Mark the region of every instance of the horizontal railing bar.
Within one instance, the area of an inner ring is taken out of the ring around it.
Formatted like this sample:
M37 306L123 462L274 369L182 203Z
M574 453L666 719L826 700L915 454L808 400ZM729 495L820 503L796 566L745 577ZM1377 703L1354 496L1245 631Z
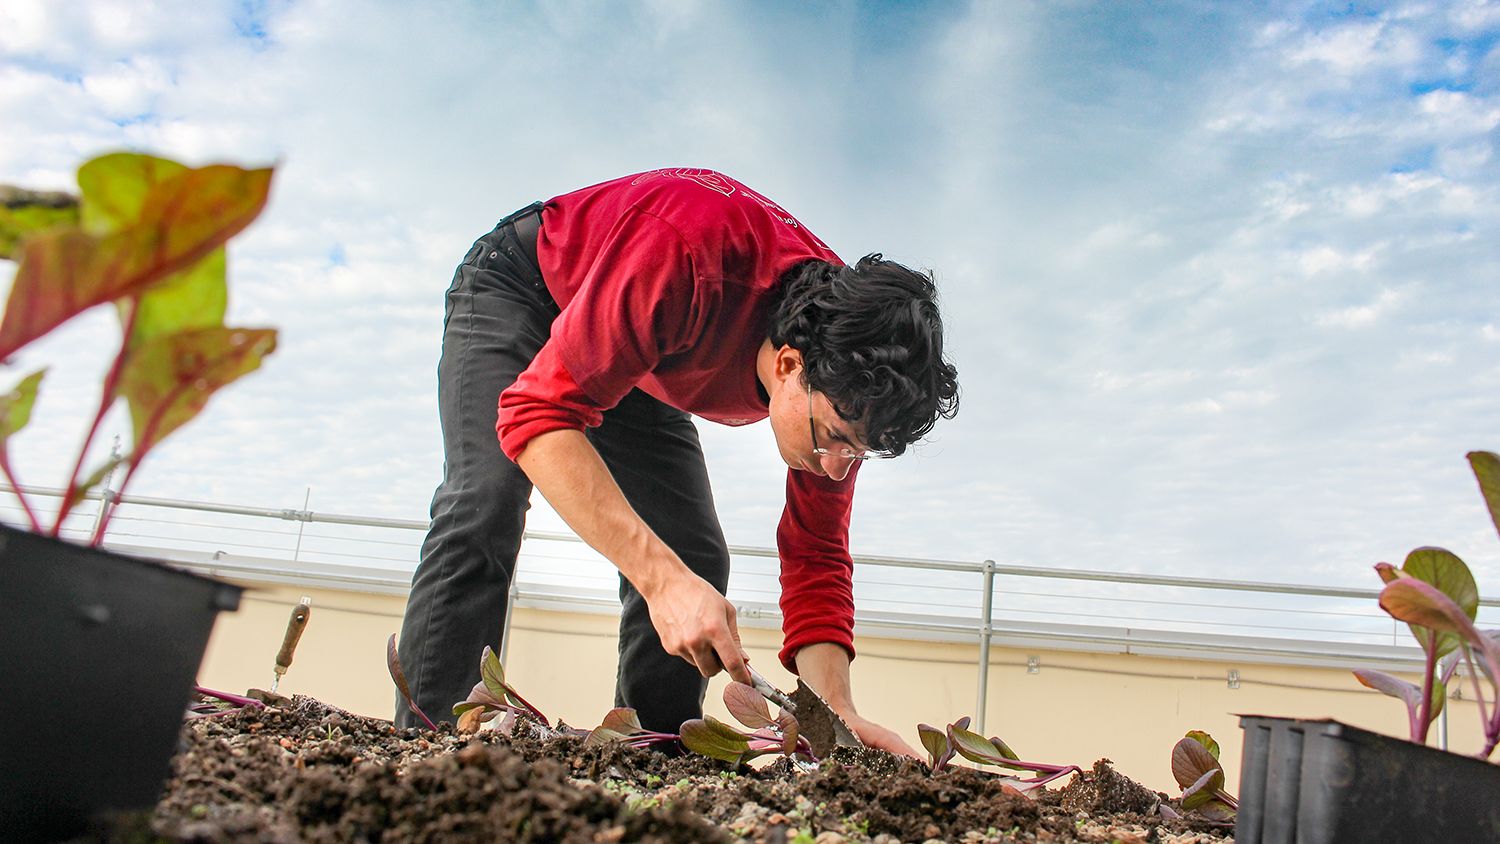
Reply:
M872 555L854 555L854 564L896 567L920 570L940 570L982 573L987 567L997 575L1118 583L1123 584L1326 597L1376 599L1381 590L1370 588L1330 587L1283 583L1224 580L1078 569L1048 568L1004 564L922 559ZM116 502L229 514L356 526L427 530L427 521L321 513L303 510L252 507L133 495L113 495ZM564 532L528 530L524 534L525 539L582 543L576 535ZM777 549L750 546L730 545L729 553L743 556L777 558ZM20 490L31 494L61 497L66 491L56 488L21 485ZM1480 600L1480 606L1500 607L1500 597ZM86 494L85 498L98 499L103 494L96 490ZM0 484L0 489L15 491L9 484Z

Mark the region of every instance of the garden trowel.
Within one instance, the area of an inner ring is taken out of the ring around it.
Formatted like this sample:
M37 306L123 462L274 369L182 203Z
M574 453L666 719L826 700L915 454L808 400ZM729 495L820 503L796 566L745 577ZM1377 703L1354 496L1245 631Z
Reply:
M273 682L268 691L253 688L247 692L248 696L269 704L276 704L286 699L277 693L279 682L291 665L295 650L310 617L311 609L311 597L303 596L298 604L293 606L282 643L275 660Z
M835 746L863 747L862 743L847 725L815 691L799 678L796 692L790 696L771 685L758 671L747 665L752 681L753 688L762 695L796 717L801 735L807 738L814 754L820 757L826 756Z

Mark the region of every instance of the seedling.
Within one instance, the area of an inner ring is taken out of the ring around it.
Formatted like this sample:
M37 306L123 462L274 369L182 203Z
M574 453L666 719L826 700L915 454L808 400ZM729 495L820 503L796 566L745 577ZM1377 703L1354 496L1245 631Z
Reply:
M0 329L0 361L9 361L15 353L87 309L114 302L122 325L120 346L104 377L99 403L74 463L54 524L47 530L20 485L8 455L8 440L28 424L46 368L33 372L0 398L0 469L19 499L32 531L58 536L67 517L88 492L123 464L126 470L117 492L123 492L148 452L202 410L211 394L256 369L277 344L275 330L224 327L227 300L225 243L257 218L267 199L273 170L218 165L196 168L144 154L120 153L93 159L79 169L80 199L75 217L60 200L13 189L0 193L17 197L0 217L0 257L19 262ZM85 476L84 463L106 414L121 397L129 408L134 434L129 454L108 460ZM96 527L91 543L100 544L109 520L108 514ZM27 208L44 201L52 206L50 214Z
M948 734L944 731L923 723L918 723L917 728L922 743L929 754L929 767L934 774L945 769L955 754L953 743L949 741ZM964 716L954 723L956 727L967 729L971 720L969 716Z
M1238 800L1224 790L1225 775L1219 760L1220 747L1210 735L1204 731L1192 730L1177 742L1171 754L1171 765L1174 778L1183 790L1180 803L1185 811L1195 811L1211 820L1224 821L1232 820L1238 808Z
M1005 782L1014 790L1023 793L1040 787L1053 780L1071 773L1082 773L1077 765L1061 765L1024 761L999 737L986 738L967 729L968 717L948 725L945 735L949 748L965 758L976 763L1035 773L1039 776L1028 778L1005 776ZM934 760L951 758L951 753L940 748L938 753L933 753L934 748L930 743L930 733L918 729Z
M611 710L604 718L602 724L589 732L583 746L588 747L613 742L617 742L634 748L644 748L653 744L678 741L681 737L676 734L662 733L645 730L640 723L636 711L630 708L620 707Z
M399 692L412 712L422 719L429 729L436 730L437 726L416 703L411 694L408 684L401 667L397 650L397 635L392 633L387 642L387 664L390 675Z
M1425 655L1422 687L1380 671L1360 670L1353 672L1362 684L1404 701L1409 713L1410 739L1425 744L1428 727L1440 712L1460 659L1467 665L1486 739L1478 758L1488 758L1500 740L1500 631L1481 631L1474 626L1480 596L1472 574L1461 558L1442 548L1426 547L1411 551L1400 570L1387 563L1376 564L1376 571L1386 584L1379 597L1380 607L1396 619L1407 622ZM1467 455L1493 523L1500 532L1500 456L1478 450ZM1487 678L1491 693L1487 701L1479 677Z
M773 720L766 700L750 686L732 681L725 688L723 699L731 715L750 731L742 731L709 716L684 722L680 729L680 740L686 748L696 753L738 765L764 755L779 753L789 757L795 756L808 762L817 761L807 740L799 735L799 727L794 715L781 709Z
M503 666L491 648L485 646L480 663L481 681L474 686L467 699L454 705L453 714L459 717L458 725L459 731L468 733L477 731L484 724L503 714L507 715L501 727L507 734L512 723L512 716L523 714L532 717L544 728L550 723L545 715L519 695L505 680Z

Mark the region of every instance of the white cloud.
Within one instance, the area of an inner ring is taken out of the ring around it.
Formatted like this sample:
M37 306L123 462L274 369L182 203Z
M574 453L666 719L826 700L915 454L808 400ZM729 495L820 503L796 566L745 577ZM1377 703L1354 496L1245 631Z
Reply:
M1314 321L1318 326L1345 328L1358 328L1373 324L1392 311L1402 299L1401 294L1394 290L1383 290L1375 300L1367 304L1349 307L1317 315Z

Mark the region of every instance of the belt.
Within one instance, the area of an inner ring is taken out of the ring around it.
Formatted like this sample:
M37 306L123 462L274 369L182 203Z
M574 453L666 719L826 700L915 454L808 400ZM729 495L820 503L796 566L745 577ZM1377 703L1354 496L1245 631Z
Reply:
M510 221L512 228L524 254L535 268L540 272L537 254L537 244L541 223L541 213L542 203L537 203Z

